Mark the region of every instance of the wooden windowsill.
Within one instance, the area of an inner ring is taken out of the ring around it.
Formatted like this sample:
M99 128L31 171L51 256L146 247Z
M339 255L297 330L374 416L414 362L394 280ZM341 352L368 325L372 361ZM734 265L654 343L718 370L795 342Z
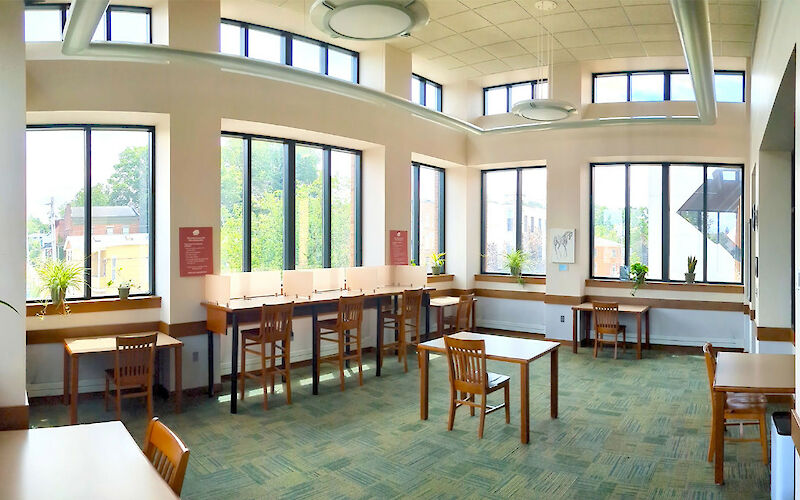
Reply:
M109 298L85 300L67 301L68 306L71 314L128 310L161 308L161 297L157 296L138 296L123 300L115 297ZM44 315L56 315L61 313L50 304L43 310L41 303L29 303L26 307L26 316L29 317L44 313Z
M518 284L518 280L516 277L509 275L481 274L477 274L473 278L477 281L507 283L513 283ZM522 276L523 280L525 284L538 284L542 285L546 284L546 278L537 276Z
M668 290L690 292L729 293L740 294L744 293L744 286L739 284L719 284L697 283L691 284L676 282L646 282L639 290ZM608 288L631 288L634 282L630 281L597 279L588 279L584 282L586 287Z
M427 275L427 283L450 282L454 280L454 274L442 274L438 275Z

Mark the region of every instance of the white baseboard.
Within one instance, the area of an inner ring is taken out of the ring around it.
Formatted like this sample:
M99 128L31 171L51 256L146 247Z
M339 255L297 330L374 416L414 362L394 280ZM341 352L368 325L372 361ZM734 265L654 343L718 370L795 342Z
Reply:
M476 320L477 326L487 328L530 333L545 334L545 326L539 324L521 323L509 321L481 319L479 316Z
M650 340L651 344L680 346L701 347L707 342L709 342L716 347L731 348L741 348L745 347L739 341L729 338L704 338L677 336L663 336L651 335ZM635 332L631 333L626 334L626 342L636 344L636 336ZM589 335L589 339L594 339L594 333L592 330ZM643 334L642 341L644 343L645 339Z

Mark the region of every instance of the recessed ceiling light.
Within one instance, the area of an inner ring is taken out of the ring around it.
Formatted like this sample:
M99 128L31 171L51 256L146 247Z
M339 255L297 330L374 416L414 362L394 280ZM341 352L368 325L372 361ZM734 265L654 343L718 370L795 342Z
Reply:
M310 9L310 16L313 23L317 28L335 38L346 38L356 40L382 40L409 35L411 31L427 24L429 17L427 8L422 0L317 0Z
M555 1L551 0L539 0L533 5L536 9L544 11L548 11L556 9L558 5Z
M567 118L571 114L576 112L576 108L568 102L551 99L532 99L518 102L513 107L511 111L516 115L535 121L549 122L562 120Z

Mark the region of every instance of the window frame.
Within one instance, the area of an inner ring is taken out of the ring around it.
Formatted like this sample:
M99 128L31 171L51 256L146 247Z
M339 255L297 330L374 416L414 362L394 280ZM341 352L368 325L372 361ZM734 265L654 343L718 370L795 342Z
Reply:
M270 32L281 37L283 51L280 63L273 64L281 64L300 69L292 65L292 41L296 39L319 46L323 49L320 56L320 66L322 75L356 84L360 84L360 52L312 38L279 29L248 22L227 18L220 18L220 24L226 24L239 27L241 30L240 49L243 57L249 58L249 33L250 29ZM355 58L355 67L351 72L351 80L342 80L328 74L328 54L331 49L348 54Z
M481 224L480 237L481 252L480 253L480 268L481 274L505 276L510 276L510 272L486 272L486 196L485 189L487 173L502 171L516 171L515 228L515 245L517 250L522 250L522 171L532 169L546 169L547 165L532 165L534 166L500 168L494 169L486 169L481 171L481 213L480 220ZM542 274L522 273L522 276L539 277L546 277L546 272ZM547 231L547 226L545 223L545 234ZM545 237L545 245L547 245Z
M531 83L532 97L534 99L536 95L536 88L539 84L548 83L548 78L541 78L543 79L520 81L497 85L489 86L483 88L483 116L494 116L487 113L487 102L486 97L487 91L504 87L506 90L506 113L510 113L512 108L511 103L511 88L519 85Z
M591 103L596 104L613 104L611 103L596 103L596 82L598 76L627 75L627 96L626 101L616 101L619 102L671 102L670 76L673 74L689 74L687 69L671 70L635 70L623 71L601 72L592 73ZM663 100L659 101L631 101L631 74L664 74L664 87ZM742 76L742 103L746 102L746 71L736 70L714 70L714 75L721 74L733 74ZM692 101L674 101L677 102L694 102Z
M84 134L84 183L83 187L85 194L84 207L84 285L83 296L66 298L68 302L73 301L92 300L117 297L114 295L91 295L91 254L92 235L91 226L92 222L91 211L92 207L91 144L91 131L124 130L133 130L148 131L150 138L150 181L151 189L148 206L149 213L148 222L149 227L148 256L150 290L144 293L131 293L130 297L155 296L156 292L156 250L155 246L156 232L156 206L155 202L156 182L156 141L155 126L143 125L113 124L28 124L25 130L82 130ZM42 299L32 299L25 301L29 304L38 302Z
M138 12L147 14L148 30L148 40L145 44L152 44L153 37L152 18L152 8L143 6L121 5L109 5L104 12L103 17L105 21L104 38L103 42L93 42L96 43L104 43L108 42L117 43L125 43L123 42L112 42L111 37L111 22L109 13L112 11L123 12ZM61 14L61 40L63 40L63 35L67 19L67 13L71 3L47 3L45 4L37 4L25 5L25 10L60 10Z
M422 266L420 256L420 228L421 224L420 217L420 168L426 168L434 171L439 175L440 183L439 194L440 204L438 216L439 234L438 253L446 252L446 233L445 235L446 223L445 217L446 211L445 203L446 189L445 185L446 177L446 172L444 168L434 166L418 162L412 162L412 191L411 196L412 208L411 231L411 257L418 266ZM442 272L446 273L446 259Z
M412 85L416 84L419 86L420 98L420 103L414 103L427 108L426 84L429 83L433 85L438 91L436 111L442 112L443 108L443 89L442 85L432 80L426 78L415 73L412 73Z
M242 259L242 272L250 272L252 268L252 220L252 199L250 190L252 183L252 167L251 148L252 140L264 140L283 144L285 155L284 163L283 222L283 270L294 270L296 266L296 218L295 207L296 191L295 174L296 158L295 151L297 145L319 148L323 151L322 173L323 183L322 213L323 219L323 268L331 268L332 253L331 242L331 151L340 151L356 155L355 185L355 198L353 202L355 209L355 266L362 266L363 258L362 232L363 216L363 152L355 149L312 142L255 134L227 131L223 130L219 136L244 140L243 151L245 158L243 166Z
M594 275L594 167L599 166L617 165L625 167L625 198L624 221L625 229L623 254L625 259L622 265L630 266L630 165L662 165L662 184L661 195L662 219L661 223L662 231L661 249L662 259L661 279L655 280L645 279L649 282L684 283L684 280L669 279L669 265L671 236L670 231L669 169L671 165L691 165L703 167L703 188L704 192L703 203L703 280L696 279L696 283L709 284L744 284L745 244L744 238L745 218L744 212L745 192L744 165L720 162L689 162L674 161L666 162L630 161L626 162L590 162L589 183L589 279L609 280L620 280L619 276L613 277ZM711 281L707 279L708 257L708 234L707 185L708 181L707 174L709 167L735 168L740 169L742 218L741 223L742 244L740 248L742 268L741 277L738 282L720 281Z

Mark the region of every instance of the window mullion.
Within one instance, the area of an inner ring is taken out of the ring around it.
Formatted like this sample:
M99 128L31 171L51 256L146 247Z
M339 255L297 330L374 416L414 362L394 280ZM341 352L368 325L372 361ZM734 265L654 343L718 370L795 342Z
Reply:
M522 192L522 169L519 168L515 170L517 175L516 182L516 222L515 226L516 234L516 248L518 251L522 249L522 232L521 228L522 212L521 194Z
M243 239L242 243L243 259L243 271L248 272L252 271L252 137L247 136L244 141L244 157L243 202L244 205L242 217L243 221Z
M425 265L421 262L420 247L420 227L421 223L420 206L420 191L421 167L418 165L413 165L412 192L413 197L412 232L412 247L413 257L416 264L421 266Z
M703 281L708 282L708 264L707 225L707 196L708 192L707 171L707 165L703 164L703 201L702 220L703 258Z
M287 141L285 150L284 173L284 247L283 251L284 257L284 269L291 270L295 269L295 176L295 166L296 160L295 156L296 144L294 141Z
M355 236L356 240L355 257L355 266L362 266L362 225L363 221L362 212L362 177L361 152L358 152L356 159L355 181L356 183L355 197L355 215L356 219Z
M91 208L92 204L91 195L91 127L84 127L85 154L84 163L85 167L84 186L84 281L84 299L91 299L91 242L92 227Z
M244 57L249 57L249 26L245 25L240 25L241 29L240 40L240 49Z
M440 180L439 201L439 235L440 233L439 242L439 252L445 252L446 246L446 236L445 231L446 227L445 210L445 171L443 170L438 171Z
M624 260L626 267L627 265L629 269L631 265L630 258L630 163L625 163L625 198L624 221Z
M332 215L331 210L331 148L325 148L323 151L323 217L322 225L323 233L323 268L331 268L331 232L332 228L331 219Z
M486 194L485 190L486 176L486 171L481 171L481 178L480 191L481 211L480 218L481 222L480 241L480 268L482 273L486 272L485 266L486 260L485 254L486 252L486 227L485 223L486 215L486 202L485 198Z
M662 166L662 281L670 281L669 269L670 249L670 222L669 224L670 210L669 164L665 162Z

